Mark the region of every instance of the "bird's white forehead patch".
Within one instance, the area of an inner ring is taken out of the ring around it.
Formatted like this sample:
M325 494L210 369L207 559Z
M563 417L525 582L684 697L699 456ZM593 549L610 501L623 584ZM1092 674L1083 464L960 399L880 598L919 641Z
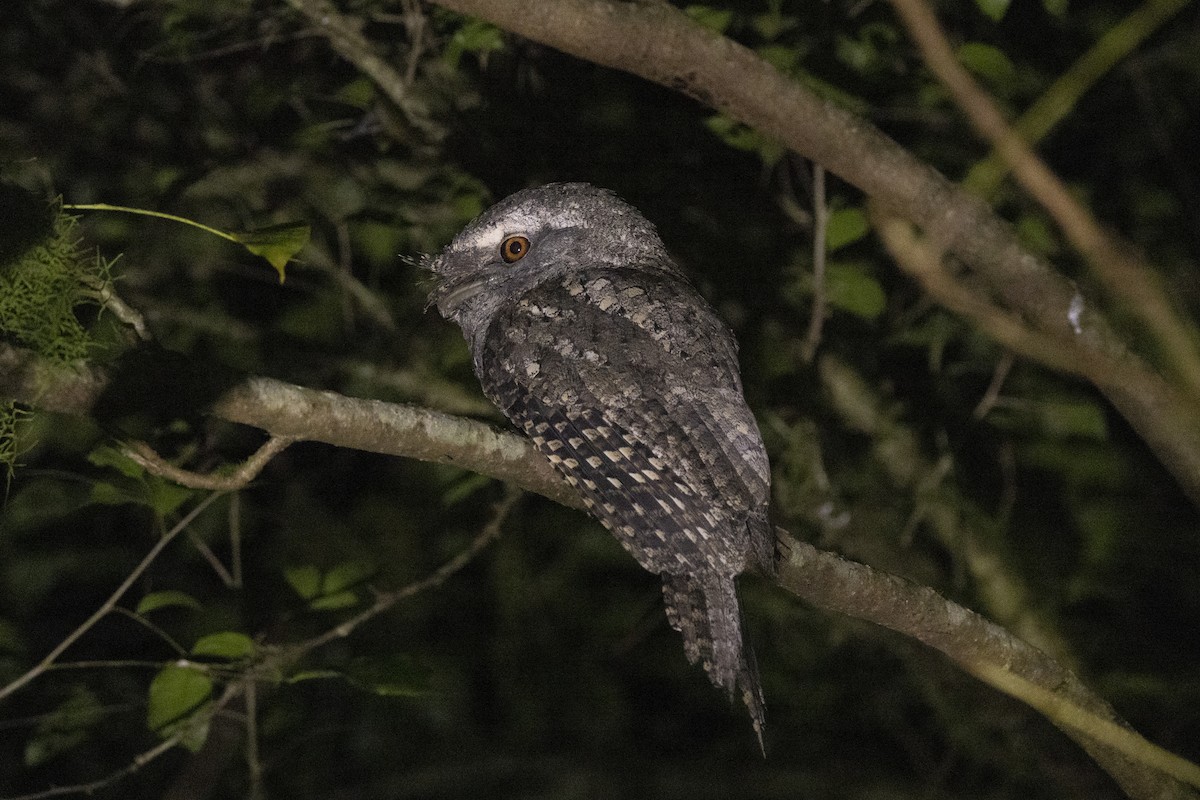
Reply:
M488 224L477 227L469 227L461 233L454 246L455 250L495 249L510 235L530 235L535 231L544 227L566 227L577 223L577 214L560 213L549 216L544 212L534 214L519 207L510 211L500 218Z
M462 249L467 250L482 248L486 249L497 248L513 227L507 219L478 229L464 231L459 243Z

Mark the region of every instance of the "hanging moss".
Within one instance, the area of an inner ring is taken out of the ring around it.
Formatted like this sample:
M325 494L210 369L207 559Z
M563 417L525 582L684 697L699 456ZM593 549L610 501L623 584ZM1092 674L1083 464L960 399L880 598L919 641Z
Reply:
M100 305L99 296L111 281L110 263L97 256L85 254L75 233L77 219L57 211L50 234L0 265L0 335L36 351L44 357L59 363L67 363L87 357L94 340L77 314L81 306Z

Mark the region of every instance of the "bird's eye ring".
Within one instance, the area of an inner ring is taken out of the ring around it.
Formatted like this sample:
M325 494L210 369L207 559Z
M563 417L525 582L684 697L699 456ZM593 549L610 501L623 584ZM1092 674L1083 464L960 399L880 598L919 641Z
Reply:
M529 252L530 246L530 242L528 237L517 235L507 237L501 244L500 251L502 259L507 263L512 264L524 257Z

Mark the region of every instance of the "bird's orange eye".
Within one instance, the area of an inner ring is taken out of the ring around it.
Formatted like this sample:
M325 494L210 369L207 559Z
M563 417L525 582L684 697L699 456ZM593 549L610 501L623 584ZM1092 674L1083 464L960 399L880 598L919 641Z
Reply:
M511 264L523 258L528 252L530 248L530 242L528 238L524 236L517 235L508 237L502 242L500 249L502 259L507 263Z

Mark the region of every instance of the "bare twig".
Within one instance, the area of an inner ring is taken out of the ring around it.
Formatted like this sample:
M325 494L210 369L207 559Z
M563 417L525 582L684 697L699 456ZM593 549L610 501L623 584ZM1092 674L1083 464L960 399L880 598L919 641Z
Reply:
M117 588L97 610L57 645L35 666L0 689L0 700L12 694L42 674L65 651L105 616L113 610L119 601L168 545L214 502L224 493L214 493L204 499L159 539L142 560L125 578Z
M235 491L244 488L258 476L267 463L293 442L294 438L283 436L272 436L232 473L223 475L195 473L175 466L166 461L145 443L137 442L122 448L125 454L149 472L189 488L224 492Z
M972 413L972 417L977 420L983 420L995 405L999 397L1005 381L1015 361L1011 352L1005 351L996 365L989 385Z
M0 800L48 800L52 798L73 795L91 795L135 773L172 749L191 733L191 729L185 726L153 747L137 755L124 767L94 781L52 788L30 794L1 798ZM231 685L204 713L205 718L210 718L217 713L236 697L240 689L238 685Z
M431 140L439 139L444 134L430 119L427 111L417 97L412 93L404 75L394 69L389 61L376 52L374 45L362 33L363 21L355 16L343 14L330 0L285 0L326 36L333 49L367 75L400 111L410 125Z
M505 520L523 494L518 488L508 487L504 495L494 508L490 519L471 543L463 550L426 577L395 590L379 594L371 606L353 617L318 635L286 648L291 658L295 658L332 641L349 636L357 627L393 607L399 602L426 590L438 587L472 561L474 557L497 537Z
M812 361L819 345L826 311L826 291L825 278L826 250L826 231L828 220L828 211L825 187L825 169L819 163L813 163L813 295L808 330L801 349L802 358L807 363Z

